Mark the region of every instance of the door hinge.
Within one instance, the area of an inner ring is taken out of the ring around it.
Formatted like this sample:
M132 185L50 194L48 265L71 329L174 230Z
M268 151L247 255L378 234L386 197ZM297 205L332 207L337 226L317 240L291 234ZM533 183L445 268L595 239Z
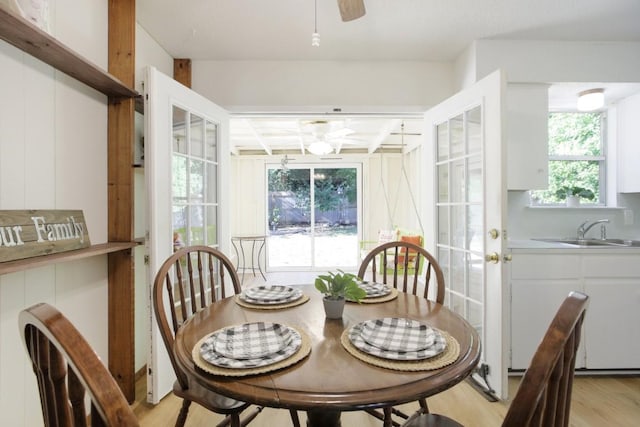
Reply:
M147 265L149 264L149 255L144 255L144 264Z

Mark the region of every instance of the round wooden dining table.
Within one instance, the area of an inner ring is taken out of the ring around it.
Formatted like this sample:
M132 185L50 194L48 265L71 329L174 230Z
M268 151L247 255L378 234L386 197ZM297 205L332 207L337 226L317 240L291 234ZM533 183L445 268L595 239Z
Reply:
M342 319L332 320L325 318L321 294L311 285L300 285L300 289L310 300L298 306L275 310L249 309L238 304L233 296L214 303L194 316L181 327L176 335L174 349L177 360L191 381L195 381L207 389L243 401L263 406L307 411L309 427L340 426L340 412L399 405L433 395L454 386L469 375L480 359L481 347L477 331L463 318L444 306L419 296L399 292L398 297L390 301L378 303L347 303ZM294 328L308 336L312 348L308 356L293 365L268 373L236 377L213 375L198 367L192 356L193 347L204 337L221 328L260 321L275 322ZM414 319L445 332L457 340L460 347L459 356L454 362L442 368L422 371L401 371L374 366L355 357L344 348L340 340L343 331L363 321L389 317L400 317Z

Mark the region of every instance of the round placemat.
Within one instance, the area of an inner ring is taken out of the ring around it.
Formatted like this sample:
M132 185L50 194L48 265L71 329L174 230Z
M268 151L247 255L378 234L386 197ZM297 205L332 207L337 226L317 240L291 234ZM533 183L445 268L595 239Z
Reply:
M359 303L368 304L387 302L393 300L398 297L398 292L399 292L396 288L390 287L390 293L386 295L378 297L370 298L364 298L360 300ZM358 303L359 302L352 301L347 300L347 302L354 303Z
M436 370L451 364L457 360L460 352L460 346L456 339L446 332L438 329L438 332L445 338L447 345L445 350L438 355L427 359L414 361L396 361L379 358L361 351L354 346L349 339L349 327L341 334L341 342L344 348L353 356L367 363L380 367L401 371L415 371Z
M301 335L301 345L297 352L287 359L265 366L245 369L227 368L219 367L211 364L204 360L200 354L200 348L202 344L209 336L209 334L197 342L192 351L192 357L195 365L199 368L211 374L225 376L236 377L267 373L290 366L300 361L310 354L311 350L311 342L308 336L297 329L294 329Z
M262 310L271 310L287 308L294 307L306 303L310 298L306 295L302 295L302 297L294 301L288 303L278 304L255 304L247 302L241 299L239 295L235 295L235 303L241 306L247 308Z

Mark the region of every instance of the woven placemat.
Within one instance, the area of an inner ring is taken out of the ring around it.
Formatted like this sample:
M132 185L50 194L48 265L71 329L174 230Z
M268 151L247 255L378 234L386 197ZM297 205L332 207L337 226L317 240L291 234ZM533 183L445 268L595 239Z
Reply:
M371 298L364 298L359 301L359 303L368 304L370 304L386 302L393 300L398 297L398 293L399 291L395 288L391 287L393 288L390 288L391 292L388 294L383 296ZM347 302L353 303L357 303L358 302L348 300Z
M206 372L216 375L235 377L247 376L275 371L292 365L300 361L309 355L311 351L311 342L308 336L297 329L294 329L301 335L301 345L298 351L288 358L279 362L265 366L243 369L218 367L209 363L203 359L200 353L201 344L209 337L209 334L197 342L192 351L192 357L196 366Z
M349 329L346 329L341 336L341 342L344 348L353 356L363 361L372 365L389 369L401 371L422 371L439 369L455 362L459 356L460 350L460 346L456 339L444 331L437 330L445 339L447 344L445 350L438 355L427 359L414 361L397 361L380 358L361 351L354 346L349 339Z
M306 295L302 295L302 297L294 301L288 303L278 304L255 304L247 302L241 299L239 295L235 295L235 302L242 307L260 310L273 310L294 307L305 303L309 301L310 297Z

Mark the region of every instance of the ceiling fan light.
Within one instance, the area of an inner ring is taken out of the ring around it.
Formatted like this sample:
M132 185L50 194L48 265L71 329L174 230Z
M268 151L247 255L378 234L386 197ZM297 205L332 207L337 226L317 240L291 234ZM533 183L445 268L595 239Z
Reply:
M600 88L595 88L597 89L593 89L582 91L578 95L577 107L578 111L593 111L602 108L604 105L604 89Z
M323 141L317 141L310 144L307 149L309 152L315 155L326 155L331 153L334 151L332 146L328 143Z
M318 32L313 32L315 33L312 33L311 45L314 47L319 47L320 45L320 36Z

